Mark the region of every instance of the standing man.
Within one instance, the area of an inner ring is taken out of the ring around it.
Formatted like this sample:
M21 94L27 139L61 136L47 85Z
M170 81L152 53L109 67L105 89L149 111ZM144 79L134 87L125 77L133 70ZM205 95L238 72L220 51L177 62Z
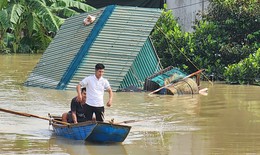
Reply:
M86 116L87 120L92 120L93 113L95 113L96 119L98 121L104 121L104 103L103 99L104 95L104 91L107 90L109 94L109 99L106 104L109 108L112 104L113 92L107 79L103 78L104 71L105 67L103 64L98 63L95 67L95 74L84 78L76 87L78 95L77 98L78 102L80 102L83 100L83 96L81 94L81 87L86 87Z

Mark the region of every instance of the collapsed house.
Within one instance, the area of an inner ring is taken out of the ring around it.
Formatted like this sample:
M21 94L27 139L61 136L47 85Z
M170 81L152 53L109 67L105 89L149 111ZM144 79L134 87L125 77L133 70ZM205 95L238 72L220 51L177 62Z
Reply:
M161 13L160 9L111 5L106 7L98 9L94 11L77 15L67 19L58 32L25 82L26 86L38 87L63 90L71 89L75 89L76 85L85 77L94 73L94 66L98 63L103 63L106 67L104 77L108 79L113 90L116 91L132 86L142 88L146 78L162 69L160 65L158 57L149 36Z

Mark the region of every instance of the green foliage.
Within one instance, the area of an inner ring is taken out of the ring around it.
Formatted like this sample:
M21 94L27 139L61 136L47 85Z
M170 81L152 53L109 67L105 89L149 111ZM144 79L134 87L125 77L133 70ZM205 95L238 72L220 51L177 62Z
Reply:
M3 0L3 4L1 1L0 10L0 52L9 52L14 53L18 52L25 53L34 53L43 52L48 46L54 36L65 19L81 12L89 11L94 10L94 8L83 3L79 0L73 1L75 0L27 0L13 1ZM13 39L8 39L11 37ZM10 36L9 38L6 36Z
M260 5L258 0L211 0L211 6L207 14L201 14L201 20L195 22L194 31L190 33L182 32L177 22L171 15L171 11L164 11L163 14L157 23L157 26L152 35L156 49L158 49L159 56L164 67L171 65L178 67L187 72L193 72L200 68L206 69L206 74L212 75L221 80L225 79L224 75L225 69L229 65L237 63L244 59L248 58L250 55L254 55L256 50L260 47L260 31L259 27L260 23ZM247 67L254 68L250 64L251 61L247 61L243 61ZM237 71L236 66L233 70L236 74ZM237 76L242 77L242 73Z
M203 16L203 20L212 21L217 25L219 26L219 30L220 30L225 33L228 38L226 41L227 44L231 44L235 42L236 43L242 45L246 45L244 44L250 45L256 41L259 41L260 37L259 33L260 31L259 27L260 21L260 2L257 0L212 0L212 4L209 10L209 13L205 16Z
M210 75L214 75L213 74L219 78L222 78L222 71L225 65L225 64L219 51L225 39L225 34L220 33L220 31L218 31L218 25L216 25L212 22L204 21L203 20L198 22L196 26L194 27L195 31L192 34L193 41L194 45L193 46L195 58L194 59L194 64L198 64L199 68L204 68L208 71L206 72Z
M255 54L250 54L249 57L242 60L239 63L230 65L226 69L224 74L228 83L233 83L238 84L236 83L243 84L253 84L257 83L260 84L259 82L260 74L260 47Z
M174 18L171 11L169 10L164 10L161 16L157 22L156 27L152 33L151 37L153 41L153 43L156 48L158 55L161 59L161 62L164 67L170 66L171 65L179 68L184 70L188 68L187 63L188 61L185 56L186 56L186 46L191 40L190 35L187 33L182 32L181 28L178 23Z
M172 31L171 28L176 26L175 30L176 29L178 28L177 23L177 22L173 20L173 17L171 11L166 12L164 11L161 16L161 17L157 22L156 27L157 27L153 32L152 38L154 44L157 49L159 57L163 60L162 63L163 66L169 64L173 57L172 53L168 50L169 48L168 38L165 37L168 36L172 33L173 33L173 29ZM167 34L164 34L165 33Z

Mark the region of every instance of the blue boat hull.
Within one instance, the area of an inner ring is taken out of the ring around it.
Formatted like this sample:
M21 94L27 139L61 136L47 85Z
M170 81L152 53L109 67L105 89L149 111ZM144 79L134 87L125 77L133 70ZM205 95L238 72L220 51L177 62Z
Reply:
M80 124L70 125L69 126L58 124L53 124L53 128L56 135L64 137L69 139L80 140L85 140L90 134L97 124L95 123L82 123L84 124L78 123Z
M95 127L91 133L87 138L86 141L95 142L115 142L113 143L119 142L123 142L127 136L130 131L131 127L129 126L118 125L106 123L98 123Z
M77 123L79 124L65 125L53 123L52 125L56 135L71 139L78 140L85 140L90 142L107 143L116 143L123 142L129 133L131 128L131 126L120 125L107 123L103 122L97 122L87 121L89 122Z

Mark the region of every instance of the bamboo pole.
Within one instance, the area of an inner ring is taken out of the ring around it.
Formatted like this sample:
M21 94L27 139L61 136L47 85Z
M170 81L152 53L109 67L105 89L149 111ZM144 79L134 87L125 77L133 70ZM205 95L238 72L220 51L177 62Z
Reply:
M176 80L172 82L167 85L161 87L149 93L148 95L150 95L159 91L163 89L164 88L166 88L172 85L176 82L187 79L188 78L200 73L204 70L202 69L200 70L199 70L191 74L190 74L187 76L183 78Z
M41 119L55 122L60 123L66 125L72 125L69 123L65 122L49 118L45 117L42 117L37 115L26 113L14 111L6 109L0 108L0 112L1 111L9 113L18 115L28 117L32 117Z

